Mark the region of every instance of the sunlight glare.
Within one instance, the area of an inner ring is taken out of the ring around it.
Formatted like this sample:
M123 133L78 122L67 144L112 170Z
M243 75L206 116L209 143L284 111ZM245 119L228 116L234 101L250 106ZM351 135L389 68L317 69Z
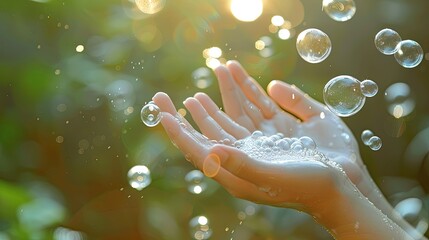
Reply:
M239 20L245 22L250 22L254 21L262 14L263 10L263 4L262 0L231 0L230 9L234 17Z

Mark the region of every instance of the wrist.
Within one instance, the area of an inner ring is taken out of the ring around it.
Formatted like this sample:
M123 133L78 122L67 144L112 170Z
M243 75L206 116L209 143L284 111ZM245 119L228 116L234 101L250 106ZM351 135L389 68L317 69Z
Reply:
M307 212L312 215L316 221L321 224L332 234L335 239L360 239L410 239L402 229L387 217L366 198L346 176L338 176L337 185L329 198L314 205Z

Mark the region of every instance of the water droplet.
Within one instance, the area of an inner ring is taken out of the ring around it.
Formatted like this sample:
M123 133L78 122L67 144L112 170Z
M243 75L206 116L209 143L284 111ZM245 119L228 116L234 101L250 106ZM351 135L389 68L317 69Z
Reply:
M161 118L161 113L159 108L155 103L151 101L142 108L141 113L141 118L144 124L149 127L153 127L155 126L160 122Z
M199 240L203 240L208 239L212 236L212 231L209 225L209 220L204 216L197 216L193 218L192 218L189 223L190 229L190 233L193 239Z
M404 40L399 43L398 50L394 55L395 58L398 63L402 66L406 68L413 68L419 65L423 59L424 54L423 51L422 47L416 42L412 40Z
M304 137L299 138L299 140L302 144L303 147L309 149L313 150L316 149L316 144L313 139L307 136L302 136Z
M362 94L367 97L372 97L376 95L378 91L378 86L374 81L370 80L365 80L360 83L360 85Z
M368 144L368 146L374 151L375 151L379 150L382 146L382 140L377 136L373 136L369 139Z
M323 6L322 8L329 17L336 21L343 22L349 20L353 17L356 12L356 8L355 3L353 0L323 0Z
M197 170L193 170L189 172L188 172L185 177L185 181L187 182L188 186L188 191L191 193L195 194L199 194L206 190L207 186L207 183L204 181L205 177L203 173L201 171Z
M347 117L356 114L364 105L365 101L365 97L361 91L360 82L356 79L350 76L345 75L341 75L336 77L332 79L325 85L324 89L323 96L325 103L330 110L337 115L341 117Z
M127 176L128 176L129 184L135 189L139 190L139 191L151 184L151 178L149 169L146 166L142 165L136 165L129 170Z
M363 130L361 135L360 136L361 140L362 139L363 144L367 145L368 147L369 143L369 139L374 136L374 133L370 130Z
M317 63L321 62L326 59L329 55L331 51L332 45L331 47L331 42L329 36L325 33L318 29L311 28L303 31L298 35L296 43L296 47L299 55L306 61L310 63Z
M398 51L398 45L402 40L399 34L395 31L387 28L380 31L376 34L374 42L377 49L382 53L386 55L391 55Z
M385 92L385 99L388 105L388 112L396 118L400 118L409 115L414 109L416 104L414 99L411 94L411 90L409 86L405 83L399 83L401 82L390 85Z

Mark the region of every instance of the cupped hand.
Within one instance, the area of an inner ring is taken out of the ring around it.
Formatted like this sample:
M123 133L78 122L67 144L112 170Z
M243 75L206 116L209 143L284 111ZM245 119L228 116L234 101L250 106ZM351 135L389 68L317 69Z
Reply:
M218 78L220 90L225 111L236 123L244 127L249 132L259 130L267 134L282 133L289 137L298 137L307 136L313 139L316 143L319 151L342 167L352 181L363 194L375 202L380 201L381 195L368 173L361 159L357 142L350 130L340 118L328 110L326 106L313 99L294 86L280 81L272 81L268 86L268 96L263 89L245 70L237 61L229 61L226 66L219 66L215 71Z
M234 196L254 202L284 207L291 207L305 211L325 201L335 196L338 190L338 185L348 181L344 173L326 162L310 158L302 159L293 158L287 155L277 157L281 161L268 161L271 159L256 159L246 152L234 147L232 143L239 139L249 136L250 132L247 128L243 127L223 113L207 95L199 93L183 102L203 134L197 131L177 112L175 107L168 95L164 93L157 93L153 99L163 112L161 122L171 140L189 160L206 175L213 178Z

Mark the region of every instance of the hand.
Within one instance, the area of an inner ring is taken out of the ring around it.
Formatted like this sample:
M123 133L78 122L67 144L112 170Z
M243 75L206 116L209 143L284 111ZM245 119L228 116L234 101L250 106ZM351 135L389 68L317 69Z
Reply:
M362 162L356 140L351 132L341 119L329 111L327 107L316 101L295 87L280 81L272 81L268 87L268 96L258 83L251 77L247 73L237 61L230 61L227 65L218 67L215 71L218 78L225 112L236 122L244 127L249 133L259 129L266 134L282 133L289 137L309 136L316 142L319 151L323 153L331 160L341 165L349 177L364 195L369 196L374 188L372 182L368 182L365 167Z
M249 135L250 132L233 121L221 111L207 95L200 93L193 98L188 98L185 102L186 107L201 130L205 135L200 134L178 114L170 98L164 93L158 93L152 98L162 111L162 124L172 141L193 164L207 175L217 181L234 196L255 202L284 207L291 207L305 211L308 211L322 202L328 201L337 195L338 185L348 181L346 175L326 162L309 159L305 160L301 159L288 160L288 156L284 156L284 160L275 162L251 157L248 153L231 146L231 142Z

